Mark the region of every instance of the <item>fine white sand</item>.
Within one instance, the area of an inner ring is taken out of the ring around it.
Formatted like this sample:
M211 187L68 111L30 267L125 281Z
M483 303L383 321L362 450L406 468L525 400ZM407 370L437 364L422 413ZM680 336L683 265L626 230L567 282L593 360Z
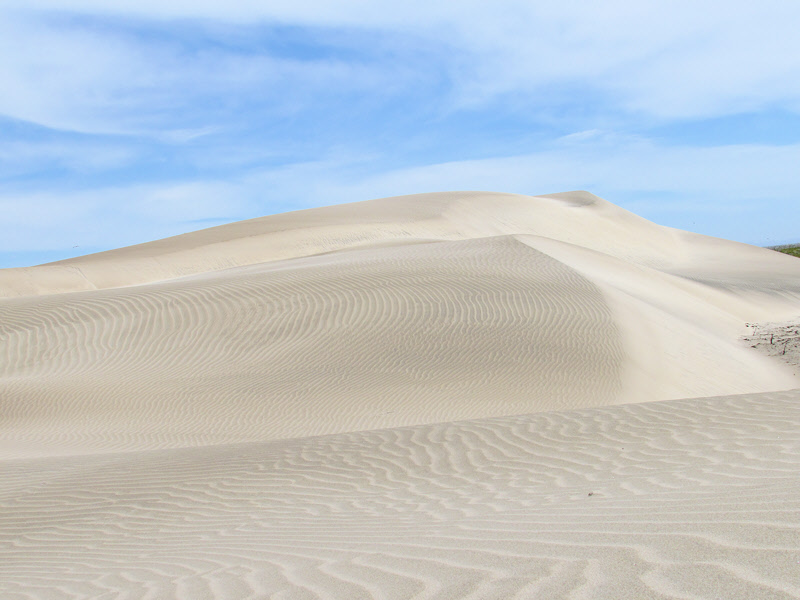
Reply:
M454 192L393 198L264 217L135 246L31 268L0 270L0 598L783 598L798 597L800 391L798 363L757 351L747 324L800 322L800 261L792 256L658 226L583 191L535 197L477 192Z
M800 391L705 399L682 400L429 425L252 444L6 461L0 491L0 583L3 598L138 598L423 599L483 598L712 599L797 599L800 595L798 552L800 548Z

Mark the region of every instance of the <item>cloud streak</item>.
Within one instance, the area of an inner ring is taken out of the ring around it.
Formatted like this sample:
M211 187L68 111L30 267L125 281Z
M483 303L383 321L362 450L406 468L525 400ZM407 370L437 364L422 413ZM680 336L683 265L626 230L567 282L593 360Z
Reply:
M740 0L695 2L652 0L633 3L614 0L600 4L567 0L555 4L508 0L491 3L466 1L454 9L452 5L415 1L387 5L361 1L335 2L310 1L266 3L241 0L226 2L147 2L76 0L66 4L73 13L168 21L192 19L209 22L229 22L244 28L272 23L321 28L350 28L413 37L435 46L444 45L463 55L464 60L453 63L451 75L459 89L456 98L462 102L480 102L508 93L533 93L543 86L573 86L576 82L602 91L625 108L663 118L720 115L778 103L796 110L800 99L800 40L795 32L800 19L800 6L780 0L767 0L757 4ZM103 76L116 64L127 65L133 80L142 83L136 61L152 58L125 49L107 39L99 40L109 51L93 58L87 55L85 35L79 40L55 40L84 65L94 65L85 73ZM209 71L247 78L263 76L265 70L241 57L224 66L213 66L220 57L209 57ZM8 7L31 17L66 8L64 2L21 2L10 0Z
M406 56L394 61L392 55L379 64L357 59L345 60L334 56L304 57L278 56L268 48L227 47L208 24L181 24L169 35L154 36L146 24L72 16L37 20L28 15L0 22L0 79L6 92L0 98L0 114L55 129L85 133L127 135L159 135L174 139L186 131L207 131L239 124L244 111L257 118L287 118L321 100L356 94L387 93L410 86L420 79ZM262 36L269 36L271 31L262 31Z

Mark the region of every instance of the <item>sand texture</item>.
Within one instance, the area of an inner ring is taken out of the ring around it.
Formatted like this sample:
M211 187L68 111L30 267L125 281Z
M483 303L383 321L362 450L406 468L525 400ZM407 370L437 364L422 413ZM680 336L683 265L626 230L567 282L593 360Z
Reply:
M741 340L747 322L790 318L800 314L800 260L774 252L680 232L655 225L585 193L535 198L499 194L453 193L395 198L268 217L70 261L108 277L121 277L115 262L171 265L192 255L198 269L214 247L223 253L246 243L263 253L276 246L298 254L300 246L329 249L347 242L355 246L310 256L276 260L151 283L79 292L10 297L0 301L0 452L9 457L177 447L275 439L632 402L800 388L797 368L755 352ZM493 234L446 241L421 237L471 229ZM370 247L356 233L366 222L373 229ZM533 233L496 234L514 228ZM271 236L295 242L279 245Z
M222 598L339 599L566 598L663 599L667 598L790 599L800 597L800 478L800 391L704 399L682 400L429 425L272 442L5 462L0 502L0 575L6 600L29 598Z
M0 600L23 598L574 598L791 598L800 596L799 479L800 384L795 331L800 320L800 260L780 253L658 226L584 191L535 197L478 192L452 192L392 198L263 217L149 243L30 268L0 270Z

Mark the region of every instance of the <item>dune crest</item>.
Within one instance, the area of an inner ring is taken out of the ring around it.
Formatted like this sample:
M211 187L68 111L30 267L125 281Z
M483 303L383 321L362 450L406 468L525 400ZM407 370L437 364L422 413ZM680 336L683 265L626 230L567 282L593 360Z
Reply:
M641 264L649 264L662 268L691 268L696 262L707 263L721 257L723 267L737 259L746 263L735 269L746 269L753 262L777 265L769 273L779 273L790 264L791 257L765 259L774 252L719 240L712 240L654 224L589 193L581 191L537 196L483 192L443 192L388 198L291 212L242 221L133 246L32 267L0 270L0 297L26 296L138 285L242 266L374 245L413 243L417 241L450 241L519 234L536 235L581 246Z

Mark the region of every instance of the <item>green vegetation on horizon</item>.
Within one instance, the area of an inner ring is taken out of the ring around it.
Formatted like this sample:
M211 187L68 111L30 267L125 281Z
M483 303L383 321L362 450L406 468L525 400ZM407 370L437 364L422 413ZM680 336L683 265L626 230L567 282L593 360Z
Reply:
M777 251L797 257L800 257L800 244L787 244L789 245L774 246L769 248Z

